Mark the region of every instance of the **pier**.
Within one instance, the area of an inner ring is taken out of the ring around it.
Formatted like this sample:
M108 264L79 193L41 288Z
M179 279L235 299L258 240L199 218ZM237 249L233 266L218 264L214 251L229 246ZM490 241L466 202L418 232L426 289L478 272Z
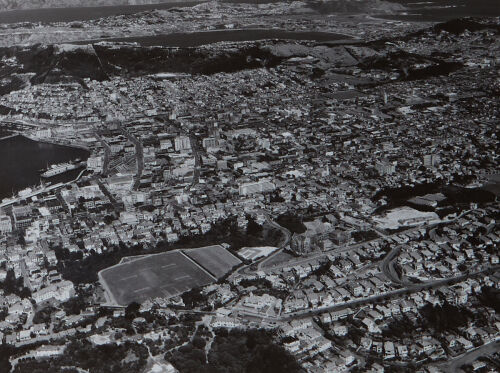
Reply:
M71 184L80 179L83 174L86 170L85 167L78 175L75 179L72 180L65 183L59 183L42 188L34 191L24 196L19 196L15 198L4 200L0 204L0 208L6 207L14 204L21 201L31 198L35 196L61 188L67 185Z

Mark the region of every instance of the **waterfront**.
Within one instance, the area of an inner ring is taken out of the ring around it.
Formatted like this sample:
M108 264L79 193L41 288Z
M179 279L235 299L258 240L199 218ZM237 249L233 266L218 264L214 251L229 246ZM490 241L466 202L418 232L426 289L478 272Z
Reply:
M109 6L80 7L60 8L26 9L0 11L0 24L7 24L24 22L43 23L85 21L118 15L127 15L161 9L165 10L174 8L194 6L203 2L199 1L191 1L185 2L175 1L156 4ZM398 3L406 7L406 11L391 15L387 14L380 15L380 18L407 21L425 21L438 22L460 17L471 16L483 17L488 16L500 16L500 10L497 0L437 0L420 2L411 0L389 0L389 2ZM229 3L242 3L263 4L275 2L273 0L225 0ZM343 12L339 9L334 7L326 13Z
M140 5L111 6L91 7L54 8L36 9L25 9L6 11L0 12L0 24L18 23L22 22L43 23L63 22L86 21L111 16L133 14L141 12L150 11L156 9L168 9L178 7L193 6L201 2L166 2L168 3Z
M52 144L37 142L21 136L0 140L0 199L11 197L13 193L28 187L40 184L40 170L45 168L49 165L58 163L71 161L79 158L83 160L87 159L89 155L88 151L82 149ZM82 169L68 172L49 179L50 182L55 183L68 181L76 177Z
M401 4L408 9L393 15L386 14L377 17L389 20L409 21L418 22L440 22L463 17L489 17L500 16L500 8L497 0L428 0L424 1L406 0L390 0L390 2Z

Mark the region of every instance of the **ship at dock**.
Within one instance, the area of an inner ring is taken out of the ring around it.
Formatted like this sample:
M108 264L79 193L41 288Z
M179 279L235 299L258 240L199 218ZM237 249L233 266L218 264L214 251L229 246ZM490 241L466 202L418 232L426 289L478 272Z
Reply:
M78 160L74 162L69 162L52 165L45 170L42 171L41 176L43 178L50 178L67 172L78 168L82 166L82 163Z

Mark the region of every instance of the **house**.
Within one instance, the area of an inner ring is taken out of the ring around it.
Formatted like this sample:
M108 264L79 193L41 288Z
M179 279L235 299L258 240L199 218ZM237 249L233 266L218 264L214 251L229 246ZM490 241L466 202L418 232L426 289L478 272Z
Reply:
M341 319L347 318L349 315L353 313L352 309L351 308L347 308L342 310L331 312L331 320L333 321L337 321Z
M343 336L347 335L348 331L347 327L344 325L337 324L333 326L333 331L336 336Z
M472 342L465 338L460 336L461 337L457 338L457 342L463 346L466 350L472 349L474 347Z
M447 344L449 348L452 348L456 346L457 339L456 336L452 335L446 335L445 337Z
M408 357L408 350L406 345L399 344L398 343L396 347L398 356L404 359L404 358Z
M237 319L229 317L214 317L216 318L212 319L211 326L214 328L233 328L241 326L241 323Z
M66 347L67 346L57 346L45 345L40 347L34 351L34 354L36 358L44 358L56 356L59 356L63 354Z
M391 359L395 357L395 350L394 343L390 341L386 341L385 343L384 341L384 359Z
M290 353L297 352L300 348L300 343L299 339L289 336L284 338L283 338L282 342L285 349L287 349Z
M381 333L381 332L380 328L376 325L375 321L367 317L362 320L362 323L366 325L369 332L372 333Z

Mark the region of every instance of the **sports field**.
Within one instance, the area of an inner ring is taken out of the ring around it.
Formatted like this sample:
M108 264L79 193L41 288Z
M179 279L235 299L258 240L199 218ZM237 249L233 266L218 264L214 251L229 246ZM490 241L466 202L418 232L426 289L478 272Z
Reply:
M150 298L159 297L169 298L183 293L195 287L207 285L216 281L214 277L179 251L171 251L166 253L143 256L137 259L129 260L99 272L99 278L111 300L115 304L124 306L135 301L140 303Z
M215 277L219 279L229 272L235 266L241 263L241 261L227 250L219 245L215 245L196 249L184 250L183 252L208 271Z

